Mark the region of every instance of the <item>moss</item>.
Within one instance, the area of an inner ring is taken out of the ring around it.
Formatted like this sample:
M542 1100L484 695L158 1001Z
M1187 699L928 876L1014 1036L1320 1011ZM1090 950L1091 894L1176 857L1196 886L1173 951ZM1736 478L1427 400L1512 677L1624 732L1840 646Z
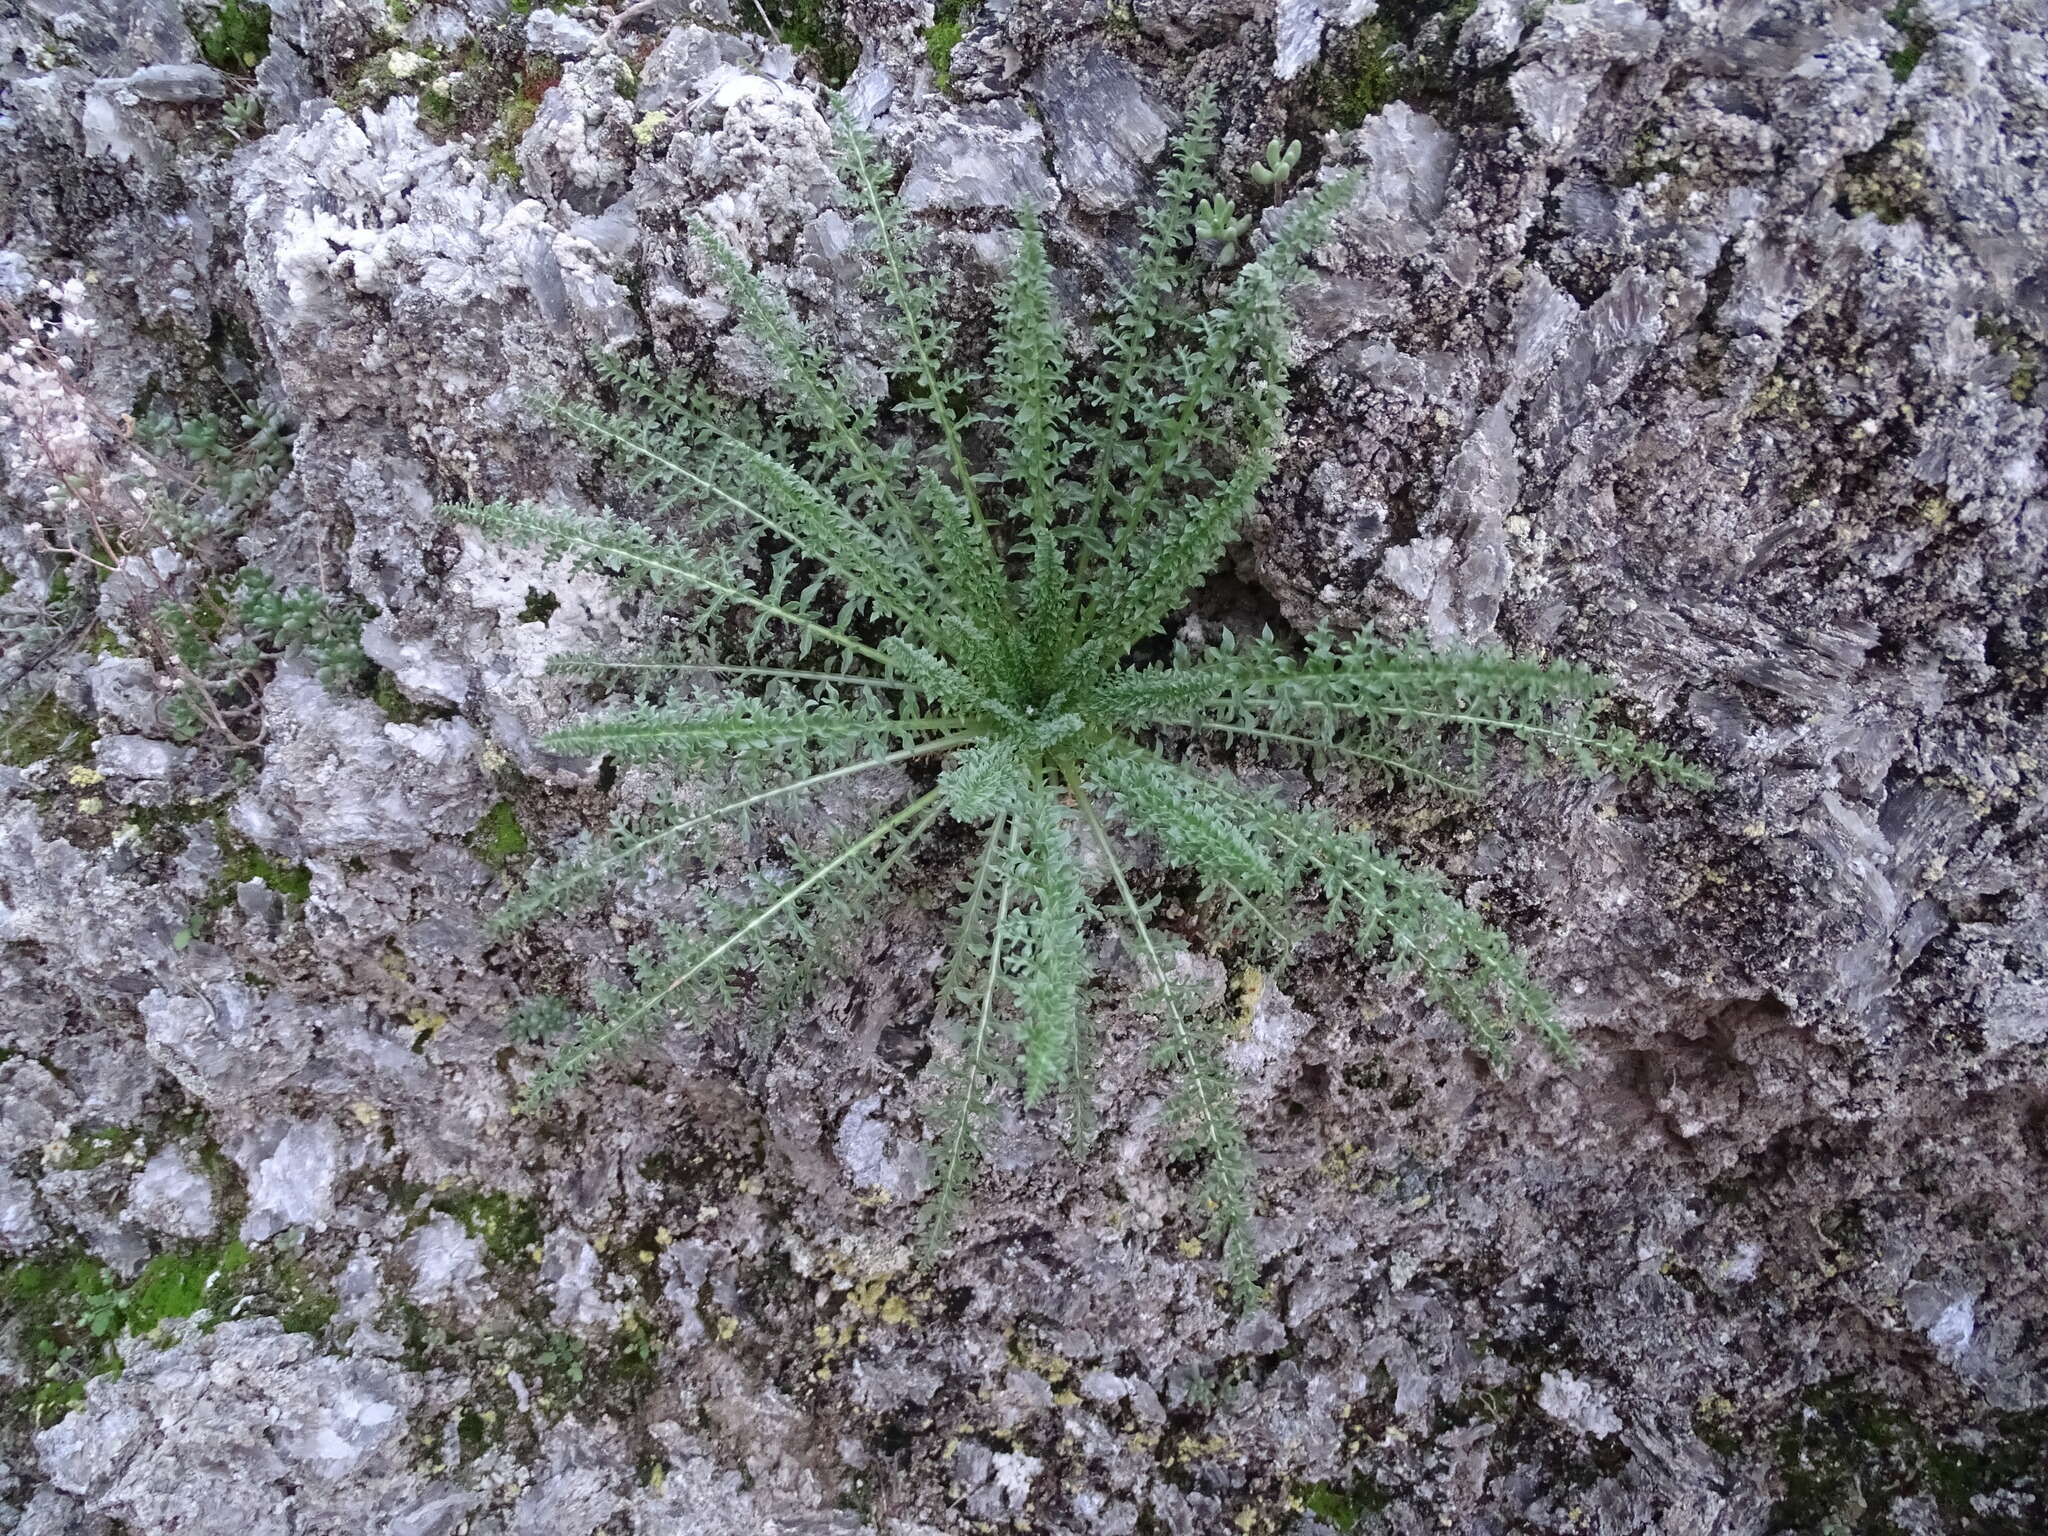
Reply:
M297 1259L283 1258L273 1262L264 1289L268 1308L286 1332L312 1335L322 1332L339 1309L339 1296L327 1289Z
M295 902L303 903L310 896L311 870L305 865L281 865L251 843L230 834L230 840L224 848L224 862L216 881L217 887L224 887L230 900L234 886L259 878L271 890Z
M1870 214L1889 226L1927 217L1929 207L1924 151L1910 123L1890 130L1873 149L1845 158L1835 201L1836 210L1845 217Z
M963 19L967 0L939 0L934 12L934 22L925 35L927 55L933 71L933 88L941 94L948 94L951 88L950 64L952 53L963 37Z
M510 801L499 801L484 817L467 841L469 848L487 863L500 868L508 866L528 852L529 840Z
M539 108L549 91L561 82L562 68L559 60L542 56L527 58L521 62L513 92L498 108L497 134L515 146L536 120Z
M2000 353L2012 359L2012 371L2008 379L2008 393L2016 404L2029 404L2039 381L2041 358L2040 349L2019 329L2005 320L1981 315L1974 321L1973 332Z
M202 55L214 68L237 73L252 72L269 52L271 17L269 6L261 4L244 4L242 0L223 0L211 23L195 33Z
M82 1255L16 1263L0 1269L0 1310L18 1318L26 1359L42 1378L21 1392L22 1406L36 1425L51 1423L83 1398L85 1381L119 1369L117 1342L122 1335L145 1336L166 1320L191 1316L205 1306L224 1312L223 1303L236 1292L235 1278L251 1268L251 1253L242 1243L232 1240L220 1247L189 1246L155 1256L126 1286L106 1264Z
M1911 76L1936 34L1936 28L1919 13L1918 0L1901 0L1886 15L1885 19L1902 37L1901 46L1886 55L1886 62L1896 82L1903 83Z
M456 712L452 707L437 703L424 703L414 700L404 693L391 673L381 667L376 669L370 691L371 699L391 721L401 724L419 724L452 717Z
M419 98L419 111L421 116L434 126L445 132L453 131L458 125L459 110L455 98L437 84L429 84L423 89Z
M22 768L48 759L62 764L83 764L89 756L94 733L89 723L48 693L41 698L18 708L0 726L0 762Z
M127 1128L104 1127L73 1134L65 1139L60 1155L49 1161L66 1169L85 1170L96 1169L120 1158L138 1145L141 1139L140 1134Z
M1293 1501L1300 1509L1340 1531L1349 1532L1357 1528L1367 1516L1382 1511L1389 1502L1388 1495L1368 1476L1360 1474L1342 1488L1331 1484L1308 1484L1294 1491Z
M843 86L859 61L859 47L833 0L760 0L760 12L774 29L780 40L811 60L827 83L835 88Z
M514 148L536 121L539 104L522 97L510 98L501 108L498 119L499 134Z
M1448 5L1429 0L1383 0L1374 16L1348 32L1332 32L1321 64L1308 82L1309 95L1320 121L1343 130L1355 128L1397 100L1408 100L1440 112L1469 113L1480 106L1456 59L1456 44L1465 24L1477 10L1477 0L1452 0Z
M471 1236L481 1240L491 1257L501 1262L530 1262L530 1251L540 1243L543 1235L536 1201L520 1199L501 1191L473 1192L457 1190L438 1193L430 1201L431 1208L459 1220Z
M1931 1501L1952 1531L1989 1533L2033 1528L2000 1523L2000 1504L2030 1508L2043 1492L2043 1470L2048 1460L2048 1410L2004 1414L1995 1421L1994 1432L1941 1432L1918 1422L1903 1404L1861 1389L1852 1378L1838 1378L1807 1390L1773 1437L1783 1494L1772 1512L1772 1530L1823 1531L1836 1528L1887 1534L1907 1528L1892 1516L1901 1500Z
M428 43L415 46L399 45L371 55L353 69L336 94L337 100L348 110L382 106L394 97L418 93L422 117L446 128L454 119L454 105L436 83L442 67L439 50Z
M226 825L224 818L214 818L222 854L222 865L172 941L179 950L209 933L214 920L236 902L238 887L255 879L296 907L303 905L310 896L311 872L306 865L279 863ZM153 822L143 827L145 838L160 829Z
M1358 27L1350 43L1350 67L1335 76L1324 94L1340 128L1353 129L1401 97L1408 86L1400 36L1390 22L1375 18Z
M205 1304L210 1289L249 1267L250 1251L238 1240L232 1240L217 1252L166 1253L149 1260L126 1293L125 1308L128 1331L144 1335L164 1320L189 1316Z

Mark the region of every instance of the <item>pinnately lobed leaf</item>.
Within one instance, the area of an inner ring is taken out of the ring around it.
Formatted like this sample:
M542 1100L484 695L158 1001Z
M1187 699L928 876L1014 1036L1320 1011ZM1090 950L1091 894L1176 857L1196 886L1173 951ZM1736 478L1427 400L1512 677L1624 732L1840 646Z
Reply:
M526 1097L537 1105L652 1031L801 1004L850 929L881 915L912 862L967 851L932 1023L945 1094L933 1121L936 1174L924 1239L936 1251L957 1217L1002 1092L1032 1109L1056 1096L1078 1137L1088 1135L1096 932L1114 932L1137 976L1130 1014L1155 1028L1201 1221L1241 1304L1260 1296L1255 1158L1225 1065L1221 1024L1188 994L1129 850L1136 838L1203 891L1219 933L1252 934L1284 953L1303 906L1384 974L1414 984L1503 1069L1522 1032L1569 1060L1573 1047L1555 1008L1512 945L1432 874L1411 868L1365 831L1242 786L1233 770L1251 760L1386 776L1399 786L1479 793L1498 743L1531 762L1703 788L1703 772L1598 714L1608 684L1582 667L1320 631L1291 639L1225 634L1202 652L1160 645L1162 628L1223 557L1283 450L1288 292L1353 189L1346 175L1286 197L1297 156L1268 157L1262 244L1237 259L1252 224L1214 186L1217 110L1195 103L1141 226L1127 282L1085 347L1072 341L1036 210L1019 209L1017 253L981 359L964 356L937 259L889 190L886 156L842 109L835 114L845 199L863 229L872 299L895 320L893 420L849 392L839 361L707 222L692 227L741 323L778 372L780 420L764 429L740 409L613 358L596 366L617 407L564 400L548 407L558 427L606 457L672 532L601 514L502 502L449 509L483 531L641 586L684 637L649 657L568 657L560 670L631 691L637 701L555 732L550 751L646 764L672 776L673 794L532 879L496 917L502 935L662 874L687 894L637 951L631 981L601 985L573 1020L551 1003L521 1013L521 1038L555 1043ZM822 835L762 840L795 803L820 796L873 806L864 822L833 812Z

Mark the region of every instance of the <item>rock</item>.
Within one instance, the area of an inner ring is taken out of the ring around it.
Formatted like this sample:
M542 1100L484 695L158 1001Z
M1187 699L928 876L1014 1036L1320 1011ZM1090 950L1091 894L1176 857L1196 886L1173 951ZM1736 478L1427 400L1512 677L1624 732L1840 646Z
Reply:
M133 993L148 989L148 968L171 952L170 939L177 926L175 910L160 890L148 888L102 859L91 857L66 839L42 837L35 806L18 802L0 806L0 940L40 944L66 957L60 980L73 988L114 985Z
M0 1163L22 1157L66 1136L80 1106L77 1094L39 1062L22 1056L0 1061Z
M237 194L258 213L243 232L243 256L257 273L263 334L284 365L284 393L301 416L334 419L371 404L407 406L423 391L499 414L525 391L576 363L585 342L633 333L627 297L586 246L550 229L540 203L512 200L503 188L421 133L407 98L356 119L331 108L310 122L267 136L238 170ZM501 351L503 316L516 313L526 339L511 351ZM464 332L485 311L497 316L486 334ZM516 377L503 370L506 356L517 356Z
M1510 77L1509 90L1537 142L1553 151L1569 141L1610 67L1639 64L1657 49L1664 27L1636 0L1584 0L1547 8L1532 34L1523 42L1522 56L1533 61Z
M150 65L117 81L103 83L145 102L182 105L220 100L226 93L225 78L217 71L203 63Z
M1040 103L1053 144L1055 171L1061 184L1085 211L1102 214L1130 207L1145 185L1151 166L1167 145L1167 122L1146 98L1138 77L1126 62L1105 50L1094 47L1053 55L1032 78L1033 97Z
M961 109L918 148L899 191L903 204L909 210L1011 209L1025 205L1040 208L1052 207L1059 193L1044 168L1044 130L1014 102Z
M511 1532L516 1536L596 1536L615 1519L627 1504L610 1457L572 1422L549 1438L547 1463L532 1488L522 1495L512 1513Z
M342 1147L338 1131L323 1122L277 1122L247 1139L231 1153L247 1175L249 1208L239 1234L245 1242L262 1242L291 1226L320 1229L336 1211L336 1186L341 1173Z
M857 1188L880 1193L887 1198L912 1199L923 1190L929 1179L928 1159L922 1146L898 1133L883 1115L883 1101L878 1095L857 1100L841 1122L834 1149L847 1174Z
M391 673L406 696L415 700L459 707L466 702L469 691L468 671L460 662L435 653L429 640L405 642L395 638L393 622L387 615L365 624L361 641L365 655Z
M1282 82L1294 79L1319 60L1326 27L1352 28L1379 11L1377 0L1277 0L1274 16L1275 48L1273 75Z
M104 655L85 671L85 679L94 711L124 728L145 735L163 728L160 712L161 696L153 666L145 658Z
M273 742L257 785L237 799L229 815L236 828L267 851L289 857L342 858L424 848L434 835L466 834L488 809L487 789L478 760L480 744L473 728L458 718L416 725L389 722L372 703L332 696L309 675L282 671L266 693L265 712L272 722Z
M1594 1386L1568 1373L1543 1372L1537 1405L1550 1417L1596 1439L1603 1439L1620 1431L1623 1425L1607 1403L1604 1393Z
M603 56L569 62L559 84L548 91L517 152L525 184L550 206L564 206L587 216L615 203L625 190L634 146L635 111L617 89L617 65ZM545 317L559 326L568 320L567 279L558 275L535 281L537 272L559 270L558 236L537 228L529 236L529 285Z
M112 777L157 781L172 778L191 762L195 754L194 750L136 735L101 736L94 744L94 763L97 770Z
M473 1311L476 1299L471 1293L485 1276L483 1241L471 1236L461 1223L444 1214L436 1214L399 1250L404 1261L412 1270L411 1300L423 1306L467 1303Z
M703 85L723 68L747 65L758 57L758 51L747 39L704 27L687 25L668 30L641 67L635 103L642 113L674 112L694 103L707 94Z
M539 7L527 15L525 31L527 46L531 50L567 58L577 58L592 51L598 45L599 35L592 27L547 7Z
M120 78L95 80L86 89L80 117L85 154L154 171L169 165L176 149L152 120L148 109L163 106L187 106L218 101L226 94L223 76L202 63L152 65Z
M582 1332L614 1327L621 1311L618 1304L604 1296L606 1275L595 1247L582 1235L558 1230L544 1239L539 1278L551 1295L551 1319L555 1326Z
M1414 111L1404 102L1391 103L1357 130L1355 144L1367 163L1361 189L1339 212L1335 221L1348 239L1362 241L1366 248L1391 256L1407 256L1424 247L1445 204L1456 154L1456 141L1434 118Z
M25 1253L48 1241L51 1233L41 1219L34 1185L0 1166L0 1249L16 1254Z
M174 1238L195 1239L211 1236L216 1227L215 1196L211 1181L182 1148L173 1144L152 1155L131 1185L122 1219Z
M124 555L115 561L113 570L99 584L98 618L119 636L129 634L124 622L131 611L151 612L164 601L189 595L191 562L169 545L160 545L143 554Z
M168 1349L135 1343L120 1375L95 1378L81 1407L35 1438L43 1470L56 1488L81 1500L90 1514L120 1521L134 1531L233 1530L240 1536L334 1536L384 1525L380 1513L419 1493L404 1442L422 1391L402 1370L381 1360L323 1358L309 1337L284 1333L275 1319L225 1322L211 1332L188 1327Z
M1978 1293L1975 1289L1922 1283L1909 1286L1902 1297L1907 1320L1925 1336L1943 1363L1955 1365L1969 1349L1977 1328L1975 1310Z
M223 1106L249 1102L266 1096L293 1077L311 1056L315 1028L302 1007L283 994L261 994L238 982L221 981L197 995L178 995L157 988L140 1004L151 1057L200 1101Z

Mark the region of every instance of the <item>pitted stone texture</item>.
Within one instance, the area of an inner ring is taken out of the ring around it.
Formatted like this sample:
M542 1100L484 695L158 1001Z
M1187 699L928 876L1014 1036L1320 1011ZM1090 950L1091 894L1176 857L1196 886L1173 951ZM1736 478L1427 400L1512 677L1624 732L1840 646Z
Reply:
M488 809L487 787L479 762L480 741L472 727L459 718L407 725L389 720L373 703L331 695L311 676L285 671L267 690L265 702L274 737L258 784L236 800L230 815L236 828L266 850L286 857L338 859L425 848L434 836L467 833Z
M418 1490L405 1437L422 1392L405 1372L385 1362L322 1357L312 1339L283 1332L273 1319L225 1323L210 1333L193 1327L170 1349L133 1345L122 1374L93 1381L82 1406L35 1440L45 1473L56 1488L80 1500L85 1510L151 1536L179 1531L232 1530L244 1536L350 1536L379 1527Z

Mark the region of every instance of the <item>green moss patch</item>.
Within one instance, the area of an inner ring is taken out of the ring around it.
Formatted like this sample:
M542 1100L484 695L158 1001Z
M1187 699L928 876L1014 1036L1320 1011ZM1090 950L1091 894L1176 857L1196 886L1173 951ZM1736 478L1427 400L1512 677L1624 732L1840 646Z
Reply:
M48 693L41 698L16 708L0 726L0 762L21 768L50 759L63 763L82 764L88 760L95 733L89 723Z
M963 37L966 0L940 0L935 9L934 22L926 34L927 55L932 68L934 89L943 95L951 91L950 64L952 53Z
M1950 1529L1959 1532L2017 1532L2035 1527L2003 1521L1997 1510L2037 1509L2048 1494L2048 1409L2000 1415L1993 1433L1950 1434L1919 1423L1905 1405L1861 1390L1851 1378L1839 1378L1807 1390L1774 1437L1783 1493L1770 1519L1773 1531L1851 1530L1884 1533L1904 1530L1891 1513L1902 1499L1931 1499Z
M511 802L501 800L493 806L467 840L469 848L488 864L501 868L511 865L528 851L529 841Z
M241 0L223 0L212 20L195 33L203 58L216 68L233 73L251 73L268 54L270 43L271 10L264 4L246 4Z
M859 61L859 44L845 24L843 13L831 0L762 0L761 11L783 42L811 61L829 85L835 88L845 85Z

